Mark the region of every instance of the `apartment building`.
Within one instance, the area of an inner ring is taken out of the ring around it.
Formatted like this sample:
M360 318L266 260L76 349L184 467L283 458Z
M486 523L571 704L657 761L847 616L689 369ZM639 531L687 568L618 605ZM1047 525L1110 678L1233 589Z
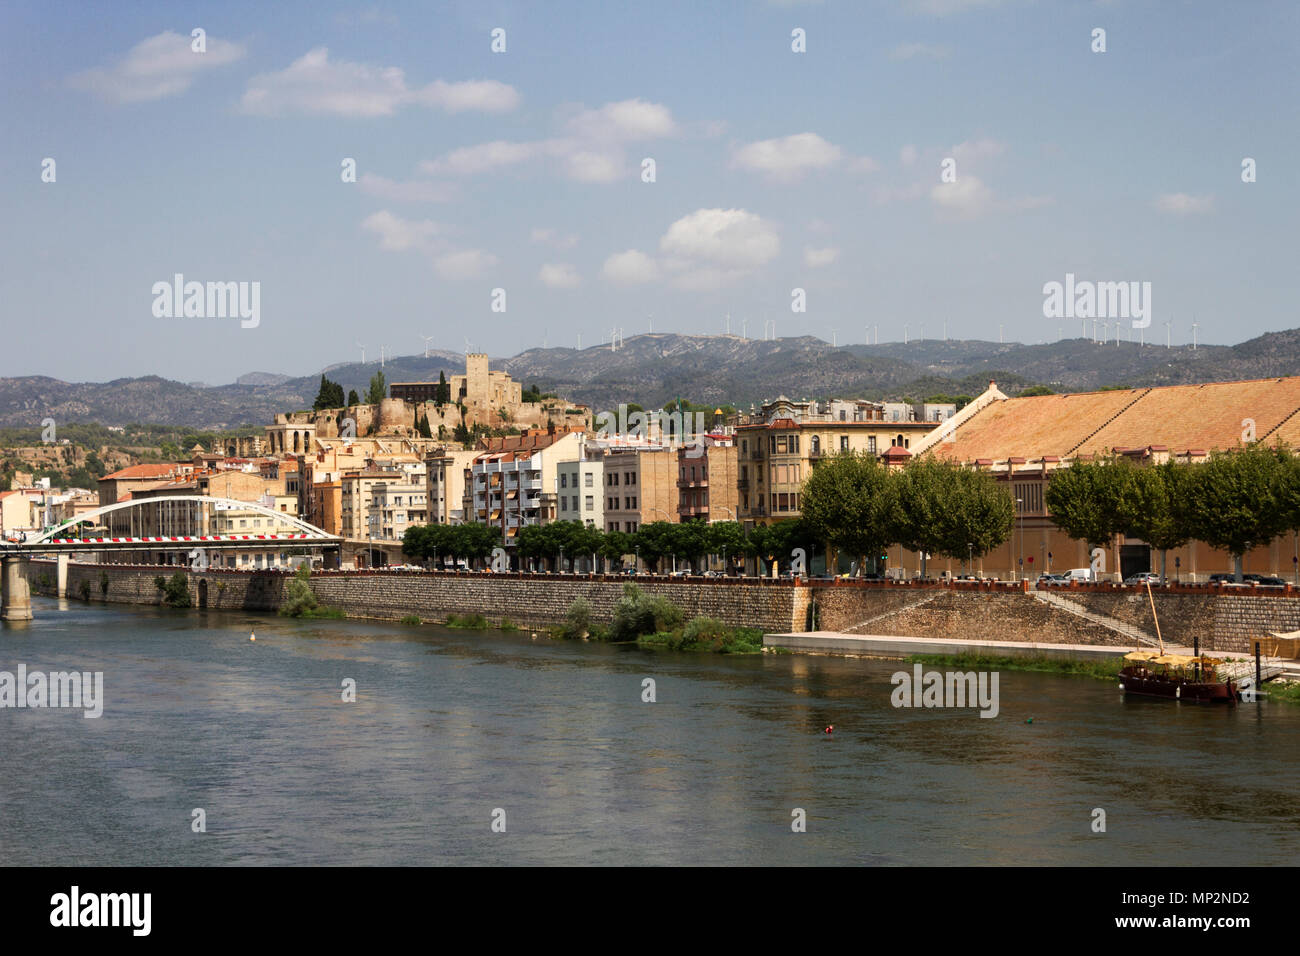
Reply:
M605 509L604 474L605 462L601 456L578 460L557 462L557 478L555 520L565 521L578 520L591 527L603 529Z
M500 528L505 546L511 548L521 527L554 519L558 511L558 490L558 477L558 463L581 460L585 455L586 434L578 429L528 429L522 435L484 440L485 448L474 459L466 473L464 507L466 520L494 525Z
M344 472L340 478L340 536L355 540L364 540L382 537L377 526L372 523L372 507L376 485L394 485L403 483L404 477L400 472L378 469L366 469Z
M762 406L761 410L738 418L734 436L738 449L738 519L751 525L799 517L802 486L816 463L826 456L847 451L883 456L892 448L908 449L913 441L939 427L935 421L895 420L886 416L886 405L859 400L818 402L794 402L783 396Z
M400 540L409 526L428 524L427 484L423 480L417 481L376 482L373 486L367 521L367 525L373 539Z
M677 456L674 448L658 444L646 444L634 446L612 447L604 453L604 518L606 531L635 532L643 524L655 521L678 522Z
M678 512L681 520L717 521L738 520L739 495L737 486L739 470L738 450L731 435L709 434L703 437L703 447L695 446L679 448L677 454Z
M447 524L458 524L464 522L465 474L481 451L477 449L464 451L442 448L425 456L426 480L426 495L428 507L428 523Z

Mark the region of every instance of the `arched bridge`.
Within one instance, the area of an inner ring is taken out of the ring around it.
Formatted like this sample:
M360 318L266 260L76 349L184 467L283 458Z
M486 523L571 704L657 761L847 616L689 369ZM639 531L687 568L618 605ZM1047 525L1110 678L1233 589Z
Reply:
M344 540L301 519L254 502L199 495L168 495L115 503L94 509L42 534L20 542L0 541L0 558L3 562L0 620L28 620L31 616L29 591L26 576L27 559L34 554L58 554L61 584L65 577L68 554L85 552L158 551L200 552L205 559L208 550L282 550L288 547L339 548ZM213 524L213 515L225 511L237 511L272 519L265 532L201 533ZM129 533L75 536L76 529L87 524L96 525L104 516L123 511L130 512ZM146 534L165 529L176 533ZM180 533L184 524L193 534Z

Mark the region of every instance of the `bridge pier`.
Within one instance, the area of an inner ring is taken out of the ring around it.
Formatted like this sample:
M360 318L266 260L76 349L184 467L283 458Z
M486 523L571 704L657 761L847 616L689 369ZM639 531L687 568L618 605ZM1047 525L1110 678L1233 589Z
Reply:
M0 621L25 621L33 619L27 574L29 558L10 555L2 558L3 572L0 576Z
M57 597L62 598L67 598L67 593L68 571L70 556L67 552L62 552L57 555Z

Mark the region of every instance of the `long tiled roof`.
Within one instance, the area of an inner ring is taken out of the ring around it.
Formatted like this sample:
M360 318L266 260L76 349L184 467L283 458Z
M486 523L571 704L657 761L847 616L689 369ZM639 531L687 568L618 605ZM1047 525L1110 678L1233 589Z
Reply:
M1244 381L1014 398L989 404L956 430L953 441L936 443L933 450L939 456L967 462L1023 457L1031 461L1047 456L1068 457L1096 455L1163 444L1171 453L1232 447L1242 443L1243 433L1253 421L1256 439L1300 445L1300 376Z

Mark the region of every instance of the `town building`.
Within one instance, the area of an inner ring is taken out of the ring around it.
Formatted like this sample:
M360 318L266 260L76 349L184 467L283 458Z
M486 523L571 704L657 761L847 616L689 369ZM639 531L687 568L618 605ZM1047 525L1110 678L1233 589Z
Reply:
M677 449L678 491L678 512L681 521L738 521L739 492L737 486L739 470L738 448L731 435L717 434L706 434L700 441Z
M930 453L985 471L1006 484L1017 503L1017 521L1010 540L971 569L1004 579L1090 566L1092 558L1086 543L1068 537L1053 522L1044 497L1054 472L1077 461L1121 456L1141 465L1204 461L1212 451L1236 448L1249 440L1300 446L1300 376L1253 380L1008 398L991 381L988 390L910 450L912 454ZM1232 571L1231 557L1198 541L1167 553L1167 570L1172 579L1204 581L1210 573ZM1254 550L1245 556L1245 570L1298 580L1300 542L1294 532ZM1119 535L1105 551L1104 566L1108 579L1159 568L1160 557L1144 541ZM889 559L910 574L918 570L917 556L893 548ZM965 571L964 562L931 560L929 573Z
M528 429L523 434L483 440L484 448L473 460L466 472L463 510L467 521L490 524L500 528L505 547L511 548L521 527L555 519L558 509L558 490L546 491L558 487L558 462L580 460L587 440L582 429L552 429Z
M937 422L887 417L887 405L860 400L819 402L815 401L794 402L784 396L764 404L759 411L737 417L734 439L738 447L737 516L748 527L800 516L801 489L813 466L824 457L843 451L882 456L893 446L906 450L915 441L937 428Z
M556 493L558 501L555 518L561 521L580 521L590 527L604 530L605 499L604 490L604 458L598 455L575 460L557 462L557 483Z
M604 518L606 531L635 532L644 524L656 521L678 522L677 458L674 447L668 444L646 443L609 446L603 455L604 489Z
M443 447L425 456L428 515L429 524L458 524L464 522L465 474L475 458L482 452L478 449L470 450L460 450Z

